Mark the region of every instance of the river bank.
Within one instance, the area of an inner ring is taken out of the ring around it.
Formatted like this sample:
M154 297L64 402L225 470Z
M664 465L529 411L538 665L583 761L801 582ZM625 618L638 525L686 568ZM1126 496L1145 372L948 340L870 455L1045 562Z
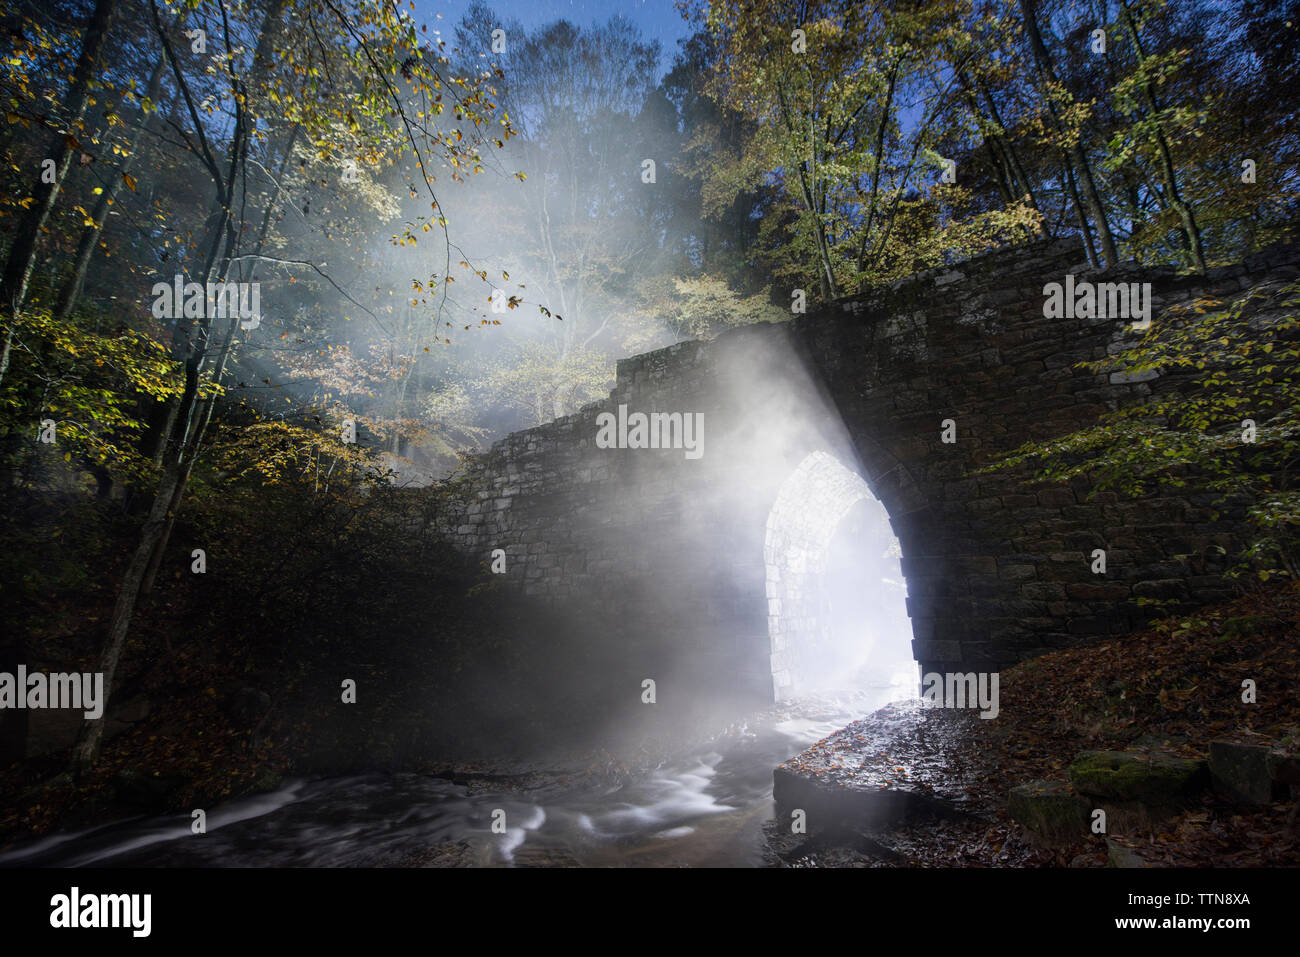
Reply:
M532 757L319 771L292 765L295 752L266 737L258 749L227 744L210 751L200 779L129 773L129 749L101 771L101 786L19 792L37 829L12 828L0 852L0 866L119 864L143 866L703 866L838 867L1291 866L1300 863L1300 840L1292 823L1295 796L1268 779L1253 797L1225 782L1224 754L1293 753L1300 716L1299 587L1282 583L1185 618L1161 621L1138 633L1040 657L1002 672L998 716L986 721L973 712L917 711L914 705L885 705L900 689L883 687L849 696L789 703L695 732L642 737L613 748L555 744ZM1173 760L1194 771L1198 785L1166 806L1150 796L1135 818L1133 802L1089 793L1079 765L1081 756L1098 753L1147 765ZM773 794L773 769L838 793L865 789L933 798L935 812L831 818L808 805L806 831L792 828L789 801ZM1086 816L1095 806L1109 809L1111 824L1103 834L1088 831ZM118 738L145 748L157 744L145 725ZM193 833L192 810L205 809L207 833ZM927 734L926 723L939 721L945 731ZM1243 700L1247 681L1257 691L1253 701Z

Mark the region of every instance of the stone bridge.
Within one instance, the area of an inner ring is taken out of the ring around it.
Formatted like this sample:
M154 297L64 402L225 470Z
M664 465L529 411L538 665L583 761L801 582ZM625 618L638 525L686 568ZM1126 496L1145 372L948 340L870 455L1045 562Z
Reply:
M463 470L442 522L458 545L488 561L496 548L506 553L504 579L548 606L571 609L573 626L618 649L630 678L683 679L711 693L767 702L798 692L801 663L820 638L824 552L837 521L861 498L882 502L901 547L914 656L925 671L990 671L1082 640L1127 632L1153 616L1141 596L1196 603L1226 596L1218 544L1232 552L1246 502L1214 510L1208 497L1184 492L1125 502L1103 492L1090 497L1088 484L1025 485L1023 471L972 475L974 469L1031 439L1045 439L1093 424L1104 411L1170 386L1170 377L1086 373L1074 364L1116 352L1133 333L1122 319L1044 318L1045 283L1078 280L1152 283L1154 322L1165 306L1205 293L1225 296L1267 278L1296 276L1297 247L1281 246L1201 280L1132 265L1090 274L1079 242L1058 241L996 251L955 266L930 270L869 294L826 304L788 322L738 328L710 341L688 341L619 362L611 397L549 424L507 436ZM604 448L596 441L604 412L618 417L623 412L702 414L701 455L680 448ZM1092 553L1106 550L1106 573L1092 572Z

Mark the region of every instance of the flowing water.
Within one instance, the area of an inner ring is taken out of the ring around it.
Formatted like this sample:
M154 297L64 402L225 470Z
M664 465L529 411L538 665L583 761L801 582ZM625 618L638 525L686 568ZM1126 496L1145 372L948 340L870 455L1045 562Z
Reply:
M789 704L742 719L702 744L614 783L579 774L532 774L513 786L474 779L465 784L423 774L366 775L289 781L280 789L208 809L205 834L193 835L189 813L133 819L79 832L49 836L0 855L0 866L118 866L155 867L268 866L759 866L765 863L763 825L772 818L772 772L775 767L838 728L907 693L907 678L897 683ZM504 811L505 833L494 833L492 821Z

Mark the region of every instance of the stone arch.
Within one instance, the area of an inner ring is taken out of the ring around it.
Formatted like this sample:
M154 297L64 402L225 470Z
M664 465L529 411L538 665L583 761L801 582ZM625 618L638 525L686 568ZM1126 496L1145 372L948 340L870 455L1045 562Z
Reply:
M1096 424L1100 415L1194 380L1190 372L1142 382L1082 365L1109 356L1128 338L1127 326L1091 317L1044 317L1043 285L1082 270L1082 246L1074 239L994 251L963 263L944 265L780 323L743 325L709 341L689 341L620 361L611 395L563 419L506 437L475 459L429 510L448 539L481 561L500 547L510 556L506 583L530 599L561 607L594 644L617 647L630 681L651 672L678 676L661 689L693 683L692 696L771 702L773 649L764 561L766 522L786 478L818 449L858 474L886 510L901 547L914 660L927 672L993 671L1059 648L1129 631L1150 619L1146 598L1169 598L1189 606L1230 596L1222 551L1244 545L1245 503L1217 508L1198 490L1160 488L1139 502L1099 494L1085 475L1063 485L1034 484L1032 465L988 473L981 468L1032 439L1048 439ZM1205 294L1226 295L1300 264L1300 246L1291 245L1213 280L1129 265L1107 271L1106 281L1150 281L1157 315L1170 303ZM628 410L703 415L704 455L689 459L680 448L599 448L597 418ZM1111 564L1104 579L1091 572L1090 553L1108 547ZM956 442L943 442L941 429L948 418L956 424Z
M765 523L764 558L773 697L779 701L807 692L818 675L820 666L836 652L830 631L826 598L820 591L831 542L846 516L860 504L873 505L886 517L885 508L862 477L825 451L816 450L808 454L781 484Z

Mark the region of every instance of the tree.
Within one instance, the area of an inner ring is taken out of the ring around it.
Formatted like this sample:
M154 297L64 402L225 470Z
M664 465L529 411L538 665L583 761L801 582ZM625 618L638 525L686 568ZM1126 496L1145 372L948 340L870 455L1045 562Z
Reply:
M80 297L91 261L96 249L110 210L123 186L128 184L134 192L135 179L131 176L143 148L142 141L149 131L152 115L157 108L154 102L158 97L168 65L165 54L153 66L142 98L137 96L138 118L133 125L131 141L116 150L124 155L124 159L106 186L100 188L99 197L83 229L77 248L72 274L61 292L56 311L60 318L66 319L75 307Z
M645 43L630 22L616 17L605 24L584 29L561 19L528 34L516 23L507 32L513 38L501 63L504 77L500 103L517 121L521 135L511 155L527 173L493 219L497 229L517 240L518 260L507 268L551 315L539 335L556 369L586 370L592 352L614 342L619 297L614 288L642 271L653 258L656 227L669 208L658 197L669 194L667 161L674 153L661 142L649 144L640 125L659 55L658 43ZM555 381L548 418L571 412L568 401L582 389L562 378ZM653 183L645 174L647 159L656 165ZM490 21L479 24L480 32L492 28Z
M80 53L66 94L63 99L64 115L51 140L46 159L52 164L53 175L41 175L36 179L31 196L15 228L3 270L0 274L0 309L9 310L4 345L0 354L0 382L8 367L17 313L25 299L41 233L50 216L74 156L80 153L80 144L76 136L88 103L95 74L106 42L111 21L117 5L116 0L96 0L83 36Z
M329 2L270 0L253 14L252 44L239 44L229 8L217 0L210 44L221 44L220 73L225 78L227 114L207 124L156 5L152 3L153 25L192 127L176 130L211 179L215 192L198 251L200 284L231 278L232 271L263 260L321 270L310 261L294 262L262 253L270 212L251 251L244 252L242 220L247 193L247 170L252 143L267 141L270 129L280 118L301 127L324 156L332 152L335 106L318 98L322 77L328 82L334 71L358 80L345 120L358 129L361 117L382 124L395 117L422 169L426 187L433 182L423 157L439 155L456 164L475 157L478 136L471 135L464 147L434 129L434 118L444 111L440 102L427 111L415 109L399 89L400 78L419 76L415 92L429 95L446 84L439 71L446 58L434 54L426 59L410 18L381 3L360 0L345 7ZM135 548L122 578L98 666L110 690L137 603L156 569L204 441L241 317L225 316L219 326L207 312L192 325L178 318L173 343L183 362L183 386L165 431L161 474ZM96 760L103 723L86 722L77 741L70 769L83 774ZM301 21L313 25L311 44L285 45L279 39L288 9ZM483 123L478 92L469 86L454 101L456 116ZM225 135L225 158L219 161L218 135Z
M1102 199L1078 129L1072 127L1067 115L1075 105L1057 77L1052 58L1043 40L1037 19L1034 0L1019 0L1022 12L1025 31L1043 87L1044 102L1055 126L1063 154L1067 157L1066 172L1073 185L1076 178L1101 245L1102 257L1107 265L1116 265L1119 261L1118 251ZM1087 241L1088 233L1084 207L1075 196L1082 230ZM1095 259L1090 242L1085 242L1091 257Z
M938 145L958 138L957 91L975 52L960 37L969 12L962 3L876 5L834 2L792 3L785 0L713 0L704 16L717 50L709 93L722 108L743 113L751 130L736 157L720 156L705 185L706 213L724 211L738 193L774 181L780 190L775 212L759 228L768 250L781 260L775 274L801 287L814 284L823 300L888 280L951 256L969 255L995 242L1037 230L1039 219L1032 205L1032 188L1002 207L971 205L972 193L941 181L952 170ZM916 225L928 221L927 234L946 235L946 244L928 244L925 258L913 255ZM946 61L957 50L957 63Z

